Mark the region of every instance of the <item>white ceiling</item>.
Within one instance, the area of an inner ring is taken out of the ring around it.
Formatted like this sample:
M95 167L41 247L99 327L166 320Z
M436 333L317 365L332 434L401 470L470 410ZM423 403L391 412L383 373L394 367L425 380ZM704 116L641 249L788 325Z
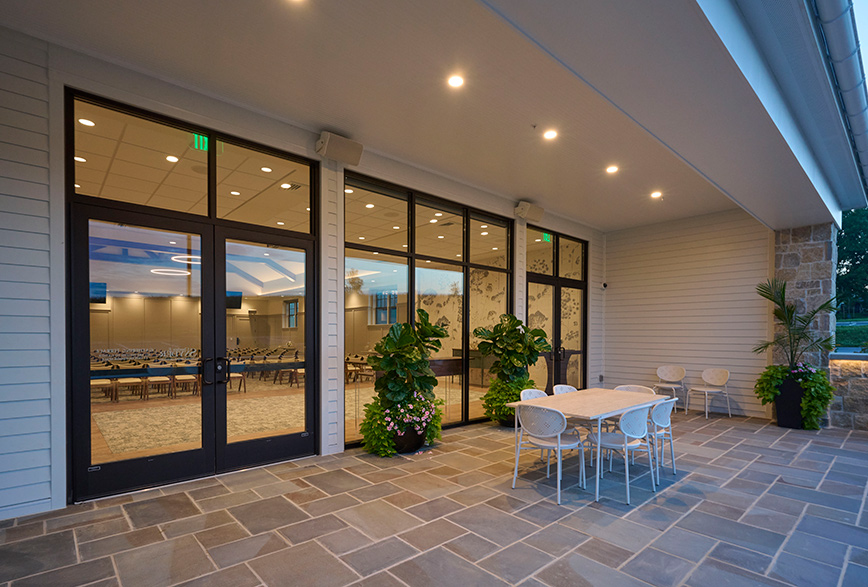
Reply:
M551 0L543 4L521 0L360 0L352 2L333 0L148 0L93 0L85 3L56 0L0 0L0 24L284 118L312 131L331 130L363 143L367 149L423 167L513 200L529 199L552 213L606 231L656 223L734 208L737 203L773 228L811 224L833 218L694 0L599 2ZM465 76L466 84L458 90L446 86L446 77L457 72ZM558 139L545 142L541 131L556 127ZM612 163L621 167L613 176L603 170ZM652 201L650 192L662 190L664 198Z

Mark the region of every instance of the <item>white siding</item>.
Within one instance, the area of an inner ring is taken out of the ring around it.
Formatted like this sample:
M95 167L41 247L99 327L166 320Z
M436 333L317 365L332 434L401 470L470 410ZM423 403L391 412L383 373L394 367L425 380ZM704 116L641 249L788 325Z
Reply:
M754 344L768 336L770 315L767 303L755 293L755 286L770 276L773 233L744 212L740 210L607 234L605 310L606 346L606 386L656 383L656 367L666 364L678 364L687 368L687 385L700 383L701 370L710 367L722 367L731 370L730 392L734 413L762 416L767 414L752 391L755 380L766 364L766 357L751 353ZM725 410L725 404L714 402L713 410ZM690 399L701 405L702 395Z
M50 508L51 495L50 388L51 381L50 320L49 228L48 49L44 43L4 29L0 39L0 196L0 519Z

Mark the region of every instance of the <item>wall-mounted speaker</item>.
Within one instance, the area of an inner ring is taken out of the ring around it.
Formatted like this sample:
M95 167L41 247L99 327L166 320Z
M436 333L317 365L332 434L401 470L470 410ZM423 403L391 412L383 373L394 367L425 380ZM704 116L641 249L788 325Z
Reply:
M323 131L315 146L315 152L325 157L349 165L358 165L363 151L363 145L360 143L330 132Z
M544 212L543 208L526 201L520 201L516 207L514 212L516 217L525 219L531 222L538 222L542 219Z

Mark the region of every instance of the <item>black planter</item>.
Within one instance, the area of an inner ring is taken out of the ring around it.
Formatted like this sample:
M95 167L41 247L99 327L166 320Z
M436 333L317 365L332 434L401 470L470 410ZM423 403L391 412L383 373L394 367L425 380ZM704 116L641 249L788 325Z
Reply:
M505 427L514 428L515 426L515 422L516 416L513 414L512 416L508 416L497 420L498 424Z
M782 382L779 388L779 395L775 398L775 402L778 426L782 427L798 429L802 429L801 403L804 393L800 384L796 379L788 378Z
M412 453L417 451L423 446L426 435L426 430L420 433L416 433L415 430L408 430L402 435L394 434L394 439L396 452L400 454L407 453Z

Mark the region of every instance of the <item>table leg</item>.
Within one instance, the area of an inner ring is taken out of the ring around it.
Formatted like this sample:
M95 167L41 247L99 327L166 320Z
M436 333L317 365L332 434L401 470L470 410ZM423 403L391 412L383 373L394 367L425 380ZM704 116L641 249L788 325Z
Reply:
M602 432L601 431L602 418L598 418L597 423L598 424L597 429L598 438L597 449L597 465L595 473L596 493L595 497L595 501L599 501L599 489L601 466L601 440L600 436Z

